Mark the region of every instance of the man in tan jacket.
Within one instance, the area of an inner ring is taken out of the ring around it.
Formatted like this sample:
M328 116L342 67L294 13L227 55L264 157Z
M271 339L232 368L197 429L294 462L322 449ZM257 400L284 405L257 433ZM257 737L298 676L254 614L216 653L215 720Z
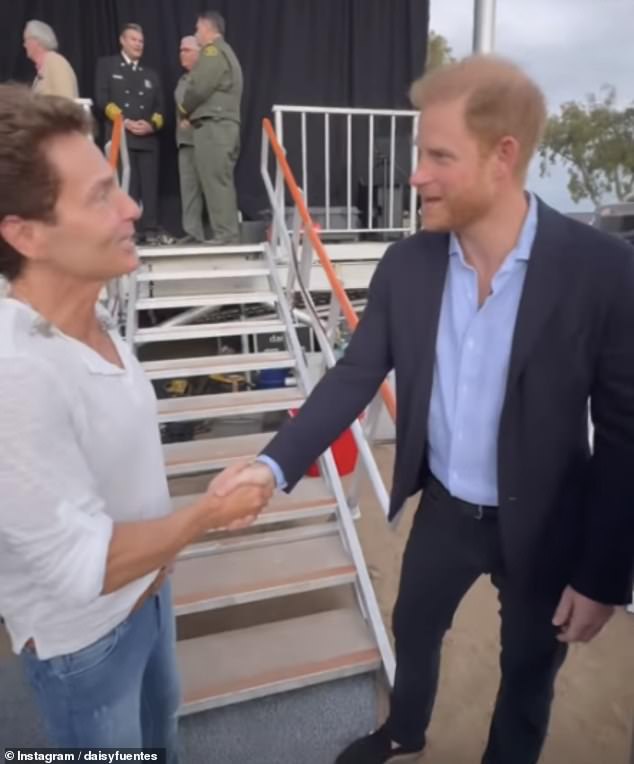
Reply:
M55 95L75 99L79 97L77 78L71 65L62 55L57 52L58 42L54 30L48 25L41 21L31 20L26 25L23 36L27 57L36 65L37 74L33 84L33 90L37 93L45 95Z

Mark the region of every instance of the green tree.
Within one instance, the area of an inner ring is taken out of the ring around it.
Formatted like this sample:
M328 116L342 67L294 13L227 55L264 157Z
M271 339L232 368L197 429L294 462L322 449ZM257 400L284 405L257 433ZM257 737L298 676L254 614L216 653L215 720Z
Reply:
M542 176L548 174L549 167L558 162L567 167L569 178L567 187L574 202L584 199L590 199L598 207L607 195L620 201L631 201L634 196L634 105L624 109L617 108L615 87L605 85L600 96L588 95L586 103L566 102L560 108L559 114L551 116L548 121L543 143L540 150Z
M425 68L426 71L430 71L451 62L455 61L450 45L445 37L430 30L427 45L427 54Z

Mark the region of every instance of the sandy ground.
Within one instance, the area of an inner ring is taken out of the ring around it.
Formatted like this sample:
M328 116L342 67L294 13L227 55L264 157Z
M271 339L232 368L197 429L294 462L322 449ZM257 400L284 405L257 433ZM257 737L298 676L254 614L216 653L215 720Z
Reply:
M540 764L625 764L629 762L634 712L634 616L620 609L602 633L590 644L573 647L559 677L549 736ZM477 764L486 741L490 716L498 684L499 622L496 593L488 579L482 577L463 600L445 644L440 688L430 730L428 751L423 758L424 764ZM405 518L396 531L389 530L369 488L365 487L358 529L386 624L388 624L398 585L401 558L416 502L412 500L408 505ZM389 485L393 451L392 446L377 446L375 453L384 477Z

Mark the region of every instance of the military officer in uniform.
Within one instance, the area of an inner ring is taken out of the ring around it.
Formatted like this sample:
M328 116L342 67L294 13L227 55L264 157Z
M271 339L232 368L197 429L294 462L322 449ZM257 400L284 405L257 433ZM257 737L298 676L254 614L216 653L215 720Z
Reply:
M214 241L218 243L234 243L239 241L238 214L234 177L234 168L239 155L240 143L240 108L243 85L242 69L234 52L224 39L225 25L223 17L215 11L206 11L199 15L196 28L196 37L201 48L200 55L188 78L188 83L179 107L181 115L187 118L194 129L194 157L203 189L209 219L213 229Z
M119 114L123 114L131 168L129 194L142 205L142 216L137 226L138 240L153 244L160 243L158 219L159 143L157 133L164 125L163 95L158 75L153 70L141 65L144 43L143 29L137 24L125 24L120 36L121 50L120 55L99 59L97 66L95 95L97 107L111 123Z
M194 156L194 131L188 119L184 116L179 114L178 105L181 103L188 84L189 75L199 56L200 48L195 36L187 36L182 38L180 45L180 61L185 72L178 81L175 93L175 98L177 107L176 124L176 140L178 148L178 160L180 184L182 213L182 226L187 236L179 243L195 243L204 241L204 232L202 219L204 206L202 185L198 173Z

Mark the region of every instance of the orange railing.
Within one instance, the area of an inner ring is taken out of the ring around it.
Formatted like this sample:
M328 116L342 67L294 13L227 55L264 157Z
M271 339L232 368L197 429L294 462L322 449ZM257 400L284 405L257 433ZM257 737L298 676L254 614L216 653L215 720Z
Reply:
M109 162L112 168L116 171L118 167L123 130L123 116L120 114L115 117L113 124Z
M292 198L297 208L303 224L304 235L308 237L314 250L318 257L328 281L338 301L348 326L351 331L355 329L359 320L345 290L338 279L332 263L318 235L303 197L288 163L284 152L278 140L271 122L268 118L263 118L263 128L268 138ZM381 387L381 395L385 405L393 420L396 416L396 404L394 394L391 386L386 380Z

